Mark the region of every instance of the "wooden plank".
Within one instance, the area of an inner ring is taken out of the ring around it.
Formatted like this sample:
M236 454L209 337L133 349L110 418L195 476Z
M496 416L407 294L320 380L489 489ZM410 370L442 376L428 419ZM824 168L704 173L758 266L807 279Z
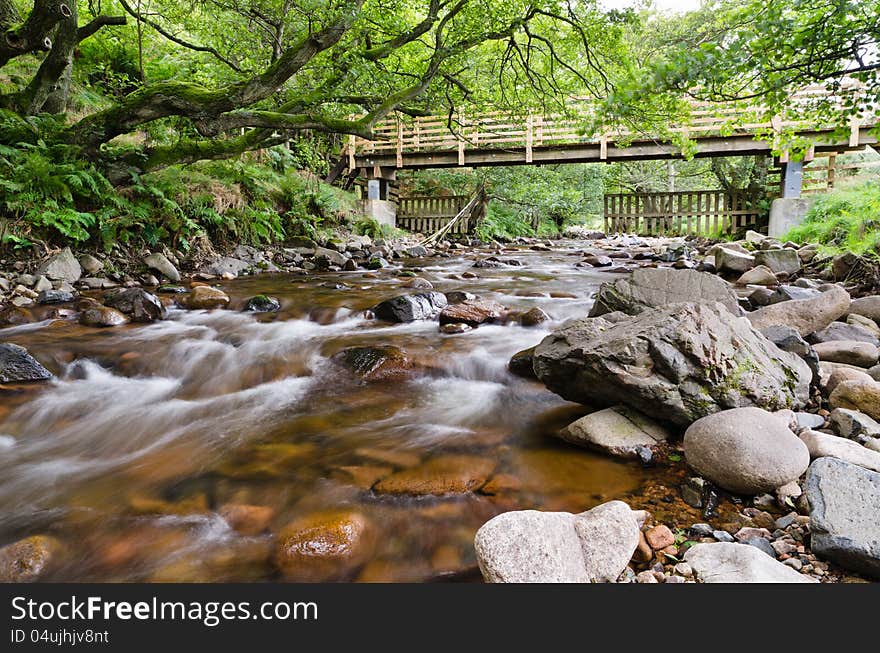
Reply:
M403 167L403 122L398 118L397 125L396 155L396 165L398 169Z
M527 117L526 128L526 163L532 163L533 159L533 154L532 150L533 146L533 118L531 114Z

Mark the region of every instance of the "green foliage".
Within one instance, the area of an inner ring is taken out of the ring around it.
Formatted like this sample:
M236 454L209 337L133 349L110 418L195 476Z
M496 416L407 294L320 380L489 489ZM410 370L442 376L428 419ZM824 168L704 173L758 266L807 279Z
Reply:
M876 179L850 185L819 196L816 202L808 212L802 224L789 231L785 238L800 243L817 243L821 246L820 253L831 255L847 251L865 255L880 256L880 180Z
M484 241L499 240L511 240L520 236L535 236L535 230L529 222L525 220L520 212L496 200L492 200L487 205L485 217L478 226L476 230L477 237Z

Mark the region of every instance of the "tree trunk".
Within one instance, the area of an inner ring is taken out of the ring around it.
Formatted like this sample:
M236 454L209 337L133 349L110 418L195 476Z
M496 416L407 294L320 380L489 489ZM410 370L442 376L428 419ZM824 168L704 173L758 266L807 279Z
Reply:
M76 2L71 2L71 16L60 22L55 32L53 47L42 63L37 73L23 93L23 110L30 116L41 112L61 113L66 111L71 81L74 51L79 41L78 34L78 20Z

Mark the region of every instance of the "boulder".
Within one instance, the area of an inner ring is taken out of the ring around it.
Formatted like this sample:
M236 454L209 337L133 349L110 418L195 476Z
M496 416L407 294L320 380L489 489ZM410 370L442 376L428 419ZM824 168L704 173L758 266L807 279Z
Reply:
M11 343L0 343L0 383L13 383L49 380L53 375L34 358L28 352L24 347Z
M349 258L337 250L321 247L315 248L314 257L318 263L325 267L332 265L342 267Z
M748 321L731 315L722 305L675 304L668 307L646 310L637 315L613 324L601 318L588 318L567 323L543 340L534 351L534 371L549 389L566 399L589 405L622 403L653 417L685 426L703 416L728 408L754 405L772 410L799 407L807 400L812 373L806 363L794 354L782 351L752 328Z
M569 582L578 583L601 582L614 582L625 569L639 543L639 524L633 511L622 501L612 501L577 515L569 513L528 510L503 513L485 523L477 532L474 540L478 563L485 580L494 583Z
M775 274L781 272L790 275L797 273L801 268L801 262L796 250L790 249L767 249L755 252L755 264L768 267Z
M242 310L246 312L278 312L281 308L280 300L266 295L257 295L249 299Z
M40 292L37 298L37 302L44 305L49 304L67 303L75 300L75 295L68 291L51 289Z
M880 351L877 346L867 342L852 340L843 340L841 341L830 341L816 343L813 347L819 357L820 361L827 361L867 368L877 363Z
M538 326L551 319L549 315L539 307L534 307L519 316L519 323L525 327L531 327Z
M852 300L847 313L860 315L876 322L880 321L880 295L872 295Z
M278 533L275 554L275 563L285 579L300 582L324 582L349 579L355 571L369 560L374 551L376 539L375 527L365 515L351 510L335 510L306 515L290 523Z
M413 363L400 348L392 346L363 346L344 349L333 356L333 360L337 362L353 372L359 377L367 381L377 381L400 380L407 378L412 374Z
M599 316L616 311L634 315L650 308L661 308L677 302L708 303L719 302L737 316L741 313L736 295L730 286L722 279L712 274L690 270L675 270L667 268L639 268L628 276L612 282L602 284L590 313L591 317Z
M874 335L880 340L880 326L873 320L864 316L854 313L850 313L846 318L846 323L852 326L860 328ZM853 340L858 338L849 338Z
M836 408L830 412L829 419L833 430L842 437L861 441L867 439L880 438L880 423L860 411L842 408Z
M828 401L831 408L843 408L859 411L876 420L880 420L880 383L861 380L850 380L839 383L829 397Z
M811 550L818 556L832 560L841 566L880 579L880 521L877 517L880 512L880 474L835 458L823 457L812 462L807 474L805 490L810 509Z
M812 380L815 385L820 379L820 362L818 356L810 344L793 328L781 325L777 325L761 329L761 333L783 351L795 354L806 362L812 374Z
M446 306L441 312L439 318L440 324L461 323L474 327L484 323L496 321L506 313L507 309L498 302L481 298L475 298Z
M749 285L774 286L778 285L779 281L771 269L763 265L759 265L744 273L737 279L736 284L744 286Z
M813 343L819 343L835 341L856 341L865 342L876 346L880 346L880 339L875 334L860 326L834 321L826 328L812 334L809 340Z
M39 267L37 271L37 275L42 275L50 279L64 281L71 283L78 281L82 275L82 268L69 247L66 247L58 253L45 260Z
M664 427L645 415L624 406L620 405L593 413L581 418L564 428L558 434L561 439L577 445L600 450L624 458L638 458L640 450L647 447L651 449L664 442L670 437L669 431Z
M164 254L158 253L153 253L146 257L143 262L149 268L164 276L172 282L176 282L180 281L181 276L179 272L173 264L168 259Z
M525 378L533 379L537 378L534 373L533 364L534 346L516 353L511 358L508 364L508 370L513 374Z
M723 273L727 272L741 274L749 270L754 267L756 262L754 256L737 251L729 247L720 246L716 249L714 254L716 267L719 272Z
M225 275L238 276L242 274L253 267L253 263L237 258L223 256L200 268L200 272L220 277Z
M230 527L241 535L250 536L256 536L267 531L275 514L274 508L267 506L228 503L219 507L218 514L228 523Z
M825 393L829 395L833 392L840 383L851 380L856 380L870 383L874 380L867 372L849 367L843 366L837 366L832 369L824 386Z
M440 292L425 292L399 296L382 302L374 307L372 311L377 319L398 323L402 323L433 318L447 306L447 298Z
M60 541L51 536L35 535L15 542L0 548L0 582L9 583L33 582L38 580L58 564L58 559L63 553L63 546Z
M699 419L686 430L683 441L685 458L689 466L721 488L740 494L752 495L770 492L798 478L809 466L809 453L806 446L788 427L786 420L759 408L745 407L720 412Z
M690 547L684 556L684 561L689 564L698 581L705 583L807 583L816 581L779 562L753 546L739 543L717 542L715 543L701 543Z
M222 308L228 305L230 301L228 295L219 289L209 286L195 286L186 301L186 304L189 309L211 309Z
M840 287L835 286L813 298L787 301L760 308L748 314L749 319L755 328L762 330L768 327L780 325L794 327L803 337L825 328L832 322L848 312L850 304L849 293Z
M476 533L474 542L478 564L485 581L492 583L584 583L589 582L580 541L574 527L575 515L570 513L523 510L503 513L486 522Z
M89 254L83 254L79 259L80 266L87 274L94 275L103 269L104 265L102 261Z
M806 430L798 434L802 441L806 444L812 459L824 457L832 457L880 473L880 452L874 451L846 438L810 430Z
M132 321L139 322L150 322L164 319L167 314L165 307L157 296L140 288L131 288L105 295L105 304L129 316Z
M116 309L102 305L92 305L83 309L79 318L79 322L85 326L98 327L114 327L123 325L129 322L129 318L124 314Z

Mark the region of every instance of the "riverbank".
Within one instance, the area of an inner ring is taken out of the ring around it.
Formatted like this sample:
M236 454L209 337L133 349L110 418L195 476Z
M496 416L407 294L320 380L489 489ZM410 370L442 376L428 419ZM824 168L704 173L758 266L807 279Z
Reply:
M560 398L570 392L547 376L539 381L510 374L507 361L604 304L601 327L626 322L625 298L647 301L656 282L622 293L620 284L656 272L721 279L705 270L719 263L727 276L762 275L765 282L717 286L734 295L730 308L796 305L789 292L827 299L822 280L809 280L800 251L763 241L714 250L678 239L616 238L582 241L529 241L503 246L407 250L413 243L342 243L347 254L294 251L288 263L258 252L281 272L235 275L232 269L180 269L193 275L174 282L169 277L131 294L128 304L113 297L124 288L52 288L52 292L80 292L72 301L24 305L31 319L3 331L4 341L25 346L55 381L3 384L3 541L17 544L3 550L4 569L33 569L17 580L385 580L476 579L479 575L474 533L495 515L533 509L576 513L620 499L639 513L636 539L621 580L679 582L700 576L683 557L694 544L736 540L797 574L829 582L860 578L813 552L806 486L798 469L798 491L730 492L706 469L696 473L683 436L690 426L666 415L660 425L670 435L663 446L627 449L573 439L571 427L610 403L629 403L624 389L617 398L602 396L602 383L589 386L596 403ZM804 425L858 446L865 429L843 432L830 403L831 372L847 375L850 363L820 362L818 382L806 394L792 386L797 419L783 428L804 437ZM759 269L755 251L787 251L802 263L797 273ZM100 305L124 316L114 328L88 325ZM702 300L709 283L679 286ZM301 554L318 540L328 546L318 558ZM666 281L662 301L664 311L677 284ZM382 302L423 293L426 299L393 301L387 314ZM772 352L775 344L760 333L754 341ZM731 273L734 251L747 271ZM744 377L735 388L755 400ZM832 330L848 327L840 314ZM369 270L373 256L386 262Z

